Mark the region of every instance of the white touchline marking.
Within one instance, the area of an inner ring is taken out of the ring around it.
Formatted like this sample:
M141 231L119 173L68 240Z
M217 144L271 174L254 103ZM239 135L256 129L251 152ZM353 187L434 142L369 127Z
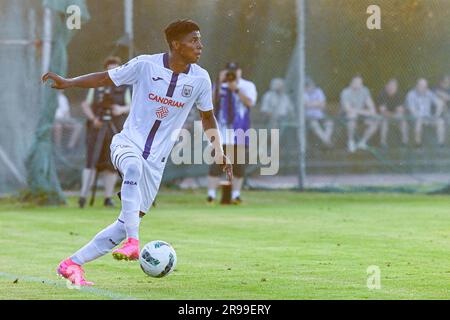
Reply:
M65 281L60 282L47 279L28 276L20 276L7 273L3 272L0 272L0 278L11 279L9 280L14 280L18 279L20 281L32 282L45 284L62 288L67 288L67 285ZM91 287L85 287L87 286L76 289L82 292L90 293L94 295L106 297L110 298L114 300L139 300L133 297L124 295L110 291Z

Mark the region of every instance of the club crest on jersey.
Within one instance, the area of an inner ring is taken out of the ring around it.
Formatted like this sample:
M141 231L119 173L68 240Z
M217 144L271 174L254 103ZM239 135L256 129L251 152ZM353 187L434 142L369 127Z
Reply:
M182 96L185 97L191 97L193 91L193 87L188 85L184 85L182 91Z
M158 119L163 119L167 117L169 113L169 112L168 108L161 106L163 107L158 108L155 113Z

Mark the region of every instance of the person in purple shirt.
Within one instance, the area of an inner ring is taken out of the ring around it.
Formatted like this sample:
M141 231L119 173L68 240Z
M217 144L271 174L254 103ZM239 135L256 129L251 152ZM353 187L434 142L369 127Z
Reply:
M250 116L250 110L256 105L257 97L257 92L255 84L248 80L242 79L242 70L237 63L231 62L226 65L225 70L221 71L219 75L218 83L215 87L214 94L215 105L214 110L218 123L220 133L224 146L225 153L229 150L234 150L233 169L232 193L231 197L234 204L239 204L242 202L240 193L242 188L245 171L245 163L238 163L238 154L245 154L247 159L249 139L235 130L242 129L244 133L251 127ZM210 203L215 201L217 188L220 183L220 178L223 173L217 165L214 164L210 166L208 177L208 194L207 201Z

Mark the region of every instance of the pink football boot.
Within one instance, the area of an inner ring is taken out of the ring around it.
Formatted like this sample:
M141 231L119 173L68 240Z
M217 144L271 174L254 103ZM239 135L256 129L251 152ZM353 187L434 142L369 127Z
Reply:
M118 260L128 260L126 261L134 260L138 260L140 252L139 247L139 240L132 238L128 238L128 239L123 245L120 249L115 250L112 254L115 259Z
M83 268L79 265L75 263L69 258L60 263L57 269L57 274L71 281L73 285L80 286L91 286L95 284L92 282L87 281L84 277L84 272Z

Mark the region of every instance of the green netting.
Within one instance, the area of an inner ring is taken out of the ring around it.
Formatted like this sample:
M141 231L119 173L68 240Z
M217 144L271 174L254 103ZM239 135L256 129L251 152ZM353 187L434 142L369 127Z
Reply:
M306 24L306 72L323 90L328 97L327 111L329 119L334 122L333 147L327 148L312 130L311 122L307 120L307 185L315 190L328 190L348 192L360 190L413 191L426 192L437 189L449 180L450 165L449 112L447 103L442 117L446 124L446 143L439 147L434 127L424 129L422 146L414 146L414 119L408 115L409 131L409 146L402 145L399 124L391 120L386 147L380 144L380 128L369 141L369 148L352 153L347 150L347 120L343 116L339 100L341 91L349 85L351 78L357 74L361 74L375 102L380 92L390 78L398 79L403 97L414 87L418 78L426 78L432 91L442 76L450 73L450 63L448 56L450 49L450 26L447 21L450 13L450 1L378 1L374 3L367 1L340 1L321 0L307 1ZM292 98L296 100L298 93L298 46L291 59L287 74L287 81ZM365 11L370 4L376 4L381 8L382 30L368 30L366 20L369 16ZM283 158L296 158L296 149L285 149ZM362 137L365 127L360 121L356 140ZM288 167L297 170L292 162ZM292 130L296 131L296 124L292 123Z
M40 108L39 76L40 70L40 56L39 49L35 42L38 38L42 26L40 2L32 1L0 1L0 19L1 23L0 42L0 85L2 89L0 93L0 106L1 110L0 123L0 193L9 193L17 190L26 187L26 176L25 161L28 151L33 139L33 133L36 127Z
M41 102L42 106L38 124L31 150L26 162L26 166L28 171L28 182L30 190L30 197L36 197L40 198L48 204L55 203L64 203L65 201L56 171L54 159L52 156L52 127L56 109L57 109L57 92L47 85L41 87L42 100ZM84 22L89 18L83 0L72 1L72 0L61 1L49 0L43 0L43 6L52 10L53 25L52 28L52 45L50 65L49 70L63 76L67 75L67 47L75 32L66 27L66 11L68 6L73 5L77 5L82 9L81 14Z

